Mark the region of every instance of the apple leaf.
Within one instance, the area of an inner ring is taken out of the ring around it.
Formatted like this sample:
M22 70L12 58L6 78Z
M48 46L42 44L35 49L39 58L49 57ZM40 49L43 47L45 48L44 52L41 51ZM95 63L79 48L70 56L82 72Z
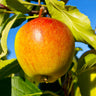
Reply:
M9 18L9 14L3 13L1 13L3 11L4 12L5 10L4 9L0 9L0 30L1 30L2 26L3 23ZM0 0L0 4L4 4L5 4L4 0ZM0 6L3 7L1 5ZM1 37L1 36L0 35L0 37Z
M72 6L65 6L64 2L63 1L53 0L45 0L45 1L47 5L48 10L52 18L54 18L66 24L70 29L71 30L74 37L76 41L84 42L85 43L89 44L95 48L96 50L96 38L95 31L93 31L90 24L90 19L89 21L88 17L81 13L79 11L76 7Z
M10 75L10 74L19 72L20 68L20 67L16 59L12 59L8 60L0 60L0 79L2 79Z
M7 53L8 49L7 48L7 41L8 33L10 29L15 21L17 17L18 16L13 15L15 16L13 16L10 18L9 18L7 22L5 22L4 26L3 24L2 33L1 41L2 53L0 54L0 58L4 57Z
M93 49L93 50L88 51L84 53L78 61L78 74L79 74L85 71L89 70L93 69L91 70L96 69L96 50Z
M21 25L26 19L26 16L22 14L20 14L17 18L12 26L12 28L14 28Z
M12 76L12 92L11 96L41 96L42 93L40 89L36 86L34 86L36 85L32 83L27 81L27 82L22 79L22 78L18 76L14 76L13 78ZM31 84L26 84L29 83Z
M11 93L12 91L11 96L42 96L40 95L45 96L60 96L55 93L50 91L43 91L43 92L33 83L32 83L26 79L24 80L19 76L15 76L13 77L12 78L12 85L11 83L12 87ZM63 93L63 95L64 95L64 94Z
M6 2L6 6L7 4L8 8L15 12L16 14L27 13L31 11L33 7L33 4L26 1L20 0L5 0Z
M9 14L3 13L1 13L0 16L0 25L1 27L3 23L9 18ZM0 9L0 11L1 11L1 10Z
M4 23L9 16L9 14L3 13L1 13L1 11L5 10L4 9L0 9L0 22L0 26ZM1 8L4 3L5 5L5 1L4 0L0 0L0 6Z
M80 50L83 50L79 47L76 47L75 50L74 56L72 62L72 63L71 67L72 65L71 70L72 72L76 72L77 70L78 63L78 59L76 55Z
M20 24L22 24L25 20L35 18L37 18L39 15L28 16L21 14L20 13L12 26L12 28L14 28L18 26L20 26Z
M75 91L75 92L74 96L82 96L80 90L79 86L78 86Z
M78 75L78 84L80 88L80 90L82 95L80 96L96 96L96 66L92 66L94 67L88 68L88 70L83 70L78 72L77 77ZM95 60L95 59L94 58L94 60Z
M76 73L78 80L79 89L78 87L76 91L75 89L75 93L76 95L74 96L77 96L77 94L81 96L95 96L96 94L96 84L95 86L96 82L96 50L92 49L92 50L86 52L82 55L78 61L78 67Z

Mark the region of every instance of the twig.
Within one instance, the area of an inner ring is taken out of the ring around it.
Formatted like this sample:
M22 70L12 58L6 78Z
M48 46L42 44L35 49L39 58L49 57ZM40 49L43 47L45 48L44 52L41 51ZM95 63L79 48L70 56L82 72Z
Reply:
M38 14L41 12L33 10L28 13L29 15ZM48 14L47 10L45 10L44 9L43 14Z
M37 11L33 10L29 12L30 16L32 14L39 14L39 11Z
M5 9L9 11L10 11L10 9L2 4L0 2L0 9Z

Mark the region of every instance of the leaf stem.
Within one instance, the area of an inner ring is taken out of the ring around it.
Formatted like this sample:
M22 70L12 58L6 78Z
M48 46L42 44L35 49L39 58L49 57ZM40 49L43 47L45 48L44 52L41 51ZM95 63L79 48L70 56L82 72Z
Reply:
M22 96L31 96L40 95L44 94L41 92L37 92L39 93L27 94Z
M26 19L35 18L36 18L40 15L35 15L37 16L29 16L25 17Z
M25 96L32 96L45 94L49 94L53 96L60 96L50 91L43 91L45 92L41 92L30 94L22 95Z
M0 13L4 13L15 14L15 13L11 11L7 11L5 10L1 12Z

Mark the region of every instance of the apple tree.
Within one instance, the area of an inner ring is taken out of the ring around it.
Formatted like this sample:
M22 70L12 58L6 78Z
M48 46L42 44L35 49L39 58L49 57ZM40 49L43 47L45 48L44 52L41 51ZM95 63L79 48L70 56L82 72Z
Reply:
M74 6L66 5L69 0L0 0L0 96L95 96L96 94L96 49L96 37L95 30L93 30L90 24L90 21L87 16L83 14ZM40 83L31 81L27 79L24 72L20 66L18 61L16 58L8 59L7 57L11 50L8 50L7 43L8 36L10 29L13 29L15 32L15 28L19 27L20 28L22 23L25 21L27 22L36 18L41 17L39 16L52 18L60 21L68 26L68 27L71 31L73 35L75 42L81 42L88 45L90 49L90 50L86 52L79 58L77 57L77 53L83 48L76 47L75 50L73 60L72 60L70 68L68 70L65 75L59 78L55 82L51 83Z

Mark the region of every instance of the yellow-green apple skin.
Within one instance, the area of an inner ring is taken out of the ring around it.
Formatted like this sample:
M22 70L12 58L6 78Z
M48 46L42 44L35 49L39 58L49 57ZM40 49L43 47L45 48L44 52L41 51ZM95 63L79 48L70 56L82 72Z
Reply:
M17 59L20 65L28 77L32 78L37 81L40 82L45 82L47 78L47 82L52 82L56 81L59 77L63 76L68 70L71 64L74 53L74 39L72 34L68 27L63 23L57 20L51 18L45 17L41 17L30 21L20 28L21 29L17 32L15 40L15 51Z

